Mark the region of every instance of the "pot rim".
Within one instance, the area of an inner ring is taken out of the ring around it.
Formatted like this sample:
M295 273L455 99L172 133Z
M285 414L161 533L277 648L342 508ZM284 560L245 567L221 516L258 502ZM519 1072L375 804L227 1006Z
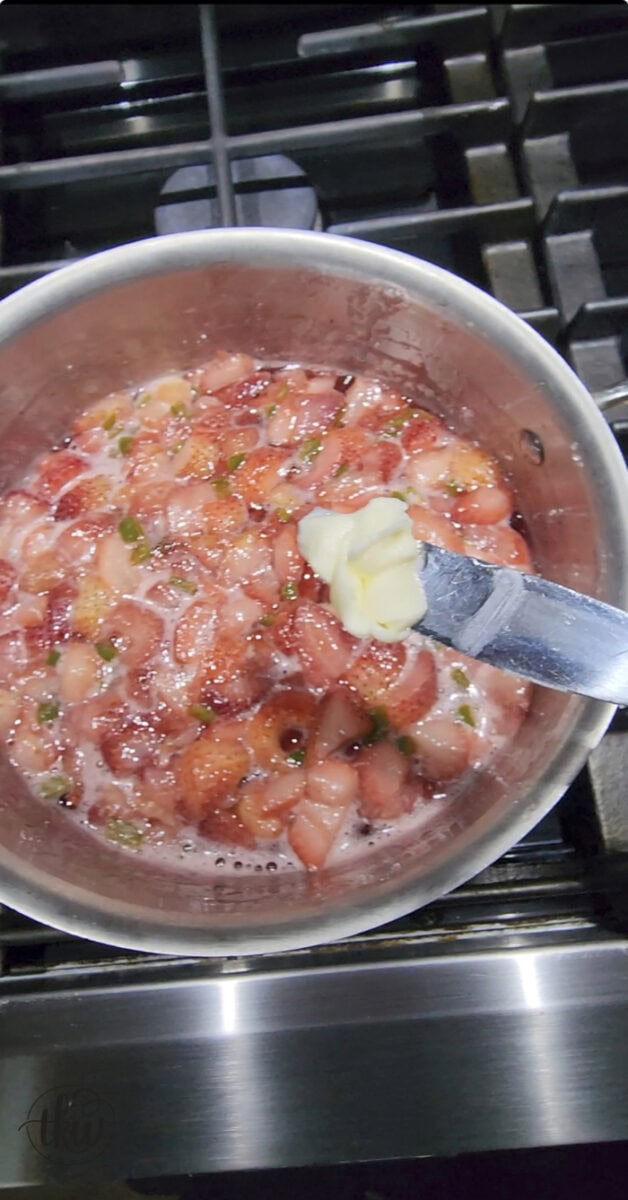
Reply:
M32 325L105 289L142 277L227 263L301 267L384 285L418 300L499 347L549 397L558 414L567 421L573 438L586 445L587 465L600 500L608 544L613 546L608 602L628 608L628 516L625 512L626 470L619 449L589 393L571 369L537 332L493 297L442 268L399 251L332 234L252 228L239 228L167 235L124 245L85 258L24 287L0 303L0 344L12 340ZM285 951L337 940L392 921L452 889L485 868L534 827L561 796L607 728L615 707L584 698L580 701L568 735L539 778L533 798L525 796L496 822L483 818L469 829L470 838L419 878L378 897L329 902L329 910L314 902L309 913L295 917L289 904L264 930L251 930L243 917L239 924L186 915L184 925L138 905L118 904L109 912L89 892L30 867L0 847L1 898L23 914L73 934L138 951L213 956Z

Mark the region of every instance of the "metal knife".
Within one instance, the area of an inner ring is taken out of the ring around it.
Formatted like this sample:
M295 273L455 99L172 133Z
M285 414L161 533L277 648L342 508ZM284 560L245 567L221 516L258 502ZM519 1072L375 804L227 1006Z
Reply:
M421 578L428 605L425 615L413 628L467 655L554 689L582 694L619 705L628 705L628 613L549 581L509 568L490 564L425 543Z

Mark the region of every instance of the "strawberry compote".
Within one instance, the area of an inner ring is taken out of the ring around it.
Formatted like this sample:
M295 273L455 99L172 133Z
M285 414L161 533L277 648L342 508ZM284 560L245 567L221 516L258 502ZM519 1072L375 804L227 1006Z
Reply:
M215 854L250 852L317 869L357 827L376 832L425 809L514 734L528 705L527 685L413 634L401 644L361 641L347 634L329 606L328 589L300 557L296 523L316 505L346 514L383 495L405 500L417 538L495 562L531 569L528 546L512 525L514 498L494 458L407 397L374 381L294 366L264 367L243 354L221 353L201 369L159 378L141 389L110 395L78 417L65 443L38 460L19 488L4 497L0 527L0 731L12 762L43 802L76 810L76 818L126 850L182 844L192 836Z

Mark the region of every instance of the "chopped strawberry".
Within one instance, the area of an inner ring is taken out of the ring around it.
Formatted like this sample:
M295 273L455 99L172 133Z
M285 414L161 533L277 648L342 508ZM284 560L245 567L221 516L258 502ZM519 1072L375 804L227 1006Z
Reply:
M444 426L440 419L425 411L419 409L404 426L401 435L400 440L404 450L411 455L437 444L441 432Z
M173 644L173 651L175 659L180 663L191 662L203 655L211 646L215 638L216 606L200 600L191 604L177 623L174 631Z
M15 583L16 577L16 572L14 567L6 560L0 558L0 604L5 601Z
M413 534L417 540L431 543L439 547L452 550L459 553L464 553L464 542L460 532L456 528L448 517L440 513L435 512L430 508L419 505L411 505L407 511L412 523Z
M323 759L346 746L360 741L370 731L372 723L366 711L345 691L338 690L328 693L323 699L318 715L318 723L312 743L312 759Z
M286 451L275 447L253 449L234 476L233 487L235 492L244 498L246 503L264 505L271 493L279 484L282 477L286 470Z
M140 716L136 716L112 726L102 738L100 744L103 757L114 774L125 776L140 774L148 765L157 762L159 748L159 739L152 725Z
M269 403L266 397L272 382L272 376L268 371L255 371L244 379L218 389L214 388L212 390L222 404L228 408L252 407L258 408Z
M115 606L115 593L99 576L91 574L84 577L79 581L77 594L72 607L70 621L72 629L77 633L91 640L96 640L101 630L104 621L108 613Z
M305 566L305 561L299 550L297 538L297 529L295 523L288 523L282 528L274 541L273 554L274 570L279 579L281 585L292 584L298 585Z
M247 736L258 766L275 770L290 770L296 766L300 766L306 753L309 739L316 720L317 701L310 693L294 688L289 688L276 694L262 704L249 723Z
M178 763L177 777L182 794L181 807L187 819L197 822L213 810L227 808L234 797L239 784L249 769L249 755L242 743L230 737L221 738L219 730L215 733L210 729L183 751Z
M206 813L200 822L199 831L205 837L222 845L237 846L251 850L255 845L254 836L242 821L235 809L218 809Z
M49 500L56 496L60 491L78 475L89 469L89 464L85 459L70 451L63 450L52 452L44 458L40 464L36 487L38 497Z
M414 797L408 787L409 765L408 758L395 746L389 742L381 742L363 749L358 762L361 791L359 805L360 813L366 818L372 820L385 820L396 819L413 808Z
M297 654L307 682L314 687L327 687L347 673L359 642L346 632L340 622L331 611L310 602L299 602L295 615L292 634L293 650Z
M277 776L252 780L241 788L239 801L237 807L238 814L245 827L257 838L266 839L275 839L281 835L289 813L296 803L304 797L306 789L305 772L292 772Z
M219 450L217 442L208 434L197 432L191 434L185 441L175 457L175 470L177 477L184 477L191 476L201 479L208 479L213 475L219 458Z
M408 652L403 644L372 643L353 665L347 677L349 684L359 693L368 708L385 707L388 718L397 729L423 717L435 703L437 688L435 660L430 650L424 649Z
M92 476L84 480L79 481L74 487L64 492L58 502L54 511L55 520L62 520L73 519L87 513L99 511L107 507L112 488L110 480L105 476Z
M80 518L61 530L55 541L55 549L60 556L75 566L83 566L89 563L94 559L99 539L114 529L114 517L109 514L98 515L94 514Z
M62 556L53 550L47 550L35 556L25 565L20 578L20 585L23 590L33 593L44 593L64 580L67 573L67 565Z
M428 718L412 728L411 735L421 774L434 781L446 781L460 776L468 767L475 738L474 732L468 725L444 716Z
M301 861L310 869L317 869L323 866L338 834L346 821L347 810L345 805L341 804L335 806L327 803L315 802L307 796L294 807L292 819L288 827L288 842Z
M487 562L513 567L526 571L532 571L532 557L529 547L520 534L508 526L465 525L463 533L464 543L468 554Z
M243 384L253 373L255 364L253 359L248 355L241 353L229 353L219 350L210 361L201 368L197 378L197 385L200 391L215 394L234 384ZM226 404L226 400L221 395L222 403Z
M304 439L316 434L321 434L331 426L344 402L341 394L332 389L315 395L295 392L278 404L267 423L268 438L271 445L297 446Z
M148 607L129 600L122 600L107 616L104 623L102 633L103 638L113 640L121 661L129 668L136 668L150 659L159 650L164 632L164 624L160 616Z
M496 486L479 486L463 494L456 499L452 509L452 518L460 523L475 525L492 525L509 518L513 511L513 500L511 490L504 485Z
M260 700L268 689L269 683L261 662L256 659L251 648L243 638L235 638L231 640L221 637L203 656L194 684L195 694L201 702L221 714L234 715L247 710Z

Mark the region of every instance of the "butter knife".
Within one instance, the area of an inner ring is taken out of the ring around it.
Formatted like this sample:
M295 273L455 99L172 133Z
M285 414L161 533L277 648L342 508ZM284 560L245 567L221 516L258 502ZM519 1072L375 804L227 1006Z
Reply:
M628 705L628 614L609 605L539 577L525 574L515 569L493 565L425 543L421 579L427 599L427 613L413 628L465 654L548 687L592 697L619 705Z

